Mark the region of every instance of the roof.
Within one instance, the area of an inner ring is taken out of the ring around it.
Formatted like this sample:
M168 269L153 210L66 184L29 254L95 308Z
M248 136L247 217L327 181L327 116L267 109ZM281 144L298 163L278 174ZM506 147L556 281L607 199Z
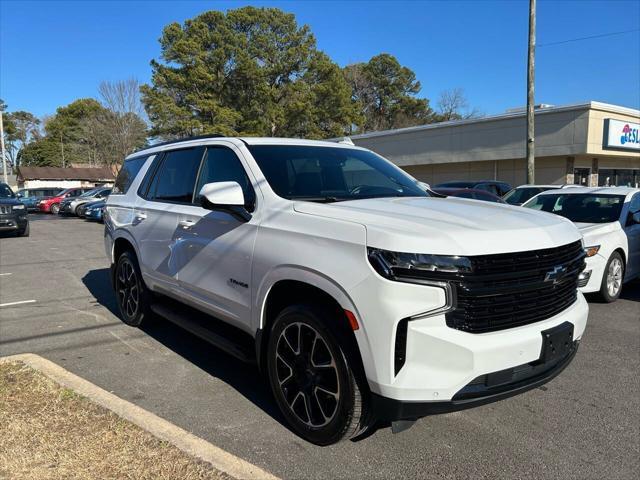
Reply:
M522 117L526 116L526 111L516 110L494 115L468 119L456 120L389 130L371 132L349 136L352 140L391 135L461 125L479 123L504 119ZM640 117L640 110L594 101L558 106L546 106L535 110L536 116L549 113L576 110L599 110L631 116Z
M264 137L227 137L216 135L207 135L209 136L191 137L185 138L153 145L135 152L128 156L127 159L133 158L145 154L149 154L166 150L178 145L193 146L207 145L213 143L226 142L237 146L246 145L292 145L315 146L346 148L365 150L364 148L345 142L342 137L337 140L310 140L294 138Z
M640 188L626 187L578 187L576 188L563 189L561 194L579 194L592 193L616 195L622 195L626 196L640 191ZM539 194L540 195L558 194L559 192L551 190L548 190Z
M87 168L72 168L50 167L37 167L17 166L18 177L22 180L77 180L98 181L113 180L115 176L109 167Z

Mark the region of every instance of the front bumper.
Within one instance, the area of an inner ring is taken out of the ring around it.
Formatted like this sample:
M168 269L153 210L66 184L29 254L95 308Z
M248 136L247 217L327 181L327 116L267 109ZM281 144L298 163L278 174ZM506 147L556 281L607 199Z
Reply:
M559 313L549 318L522 326L484 333L471 333L449 327L444 312L437 312L446 305L444 288L378 280L373 277L352 290L363 327L355 332L371 392L381 397L402 402L452 402L458 393L480 376L528 364L539 359L543 341L541 333L566 322L573 324L573 341L580 340L586 327L589 306L581 293L577 293L576 301ZM396 340L401 320L411 318L407 323L403 365L398 369L395 365Z
M572 361L578 349L579 341L575 341L570 351L563 357L551 363L532 362L512 368L479 377L456 393L452 399L447 401L415 402L396 400L372 393L371 406L373 415L378 419L384 421L415 420L428 415L454 412L483 405L511 397L538 387L550 381L563 371Z
M10 214L0 215L0 232L23 230L26 226L28 222L26 209L19 214Z
M588 282L583 286L578 289L583 293L589 293L596 292L600 290L608 259L599 253L585 259L586 266L583 274L589 275Z

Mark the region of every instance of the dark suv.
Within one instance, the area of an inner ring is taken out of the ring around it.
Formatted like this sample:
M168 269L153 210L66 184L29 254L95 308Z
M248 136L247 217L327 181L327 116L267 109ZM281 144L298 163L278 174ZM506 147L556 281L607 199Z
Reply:
M441 183L434 186L435 189L442 188L470 189L474 189L487 191L501 197L512 189L511 185L505 182L490 180L484 181L453 181Z
M25 206L16 196L9 186L4 183L0 183L0 232L15 232L20 236L29 236L29 224L27 216L27 210Z

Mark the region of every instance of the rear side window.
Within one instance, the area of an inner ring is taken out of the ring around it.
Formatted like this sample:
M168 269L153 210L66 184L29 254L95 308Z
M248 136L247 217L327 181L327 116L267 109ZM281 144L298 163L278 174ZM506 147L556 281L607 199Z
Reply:
M180 203L192 203L196 179L204 151L203 147L192 148L170 151L166 153L150 186L149 191L149 198L156 201L162 201Z
M125 161L115 181L113 189L113 194L126 194L129 188L148 157L148 155L134 158Z
M249 179L243 166L233 151L225 147L209 147L205 158L203 162L197 185L195 190L196 196L200 191L202 186L208 183L217 182L234 181L238 183L242 188L246 204L252 206L255 202L255 194Z

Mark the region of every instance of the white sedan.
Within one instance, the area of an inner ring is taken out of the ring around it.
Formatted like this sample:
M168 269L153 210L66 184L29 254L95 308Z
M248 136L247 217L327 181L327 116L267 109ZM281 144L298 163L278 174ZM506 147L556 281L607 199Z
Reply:
M584 293L598 292L603 301L614 302L620 295L623 284L640 276L640 189L623 187L604 187L600 188L575 188L542 192L528 201L522 206L560 215L572 221L580 230L583 236L586 255L586 267L580 278L580 290Z

